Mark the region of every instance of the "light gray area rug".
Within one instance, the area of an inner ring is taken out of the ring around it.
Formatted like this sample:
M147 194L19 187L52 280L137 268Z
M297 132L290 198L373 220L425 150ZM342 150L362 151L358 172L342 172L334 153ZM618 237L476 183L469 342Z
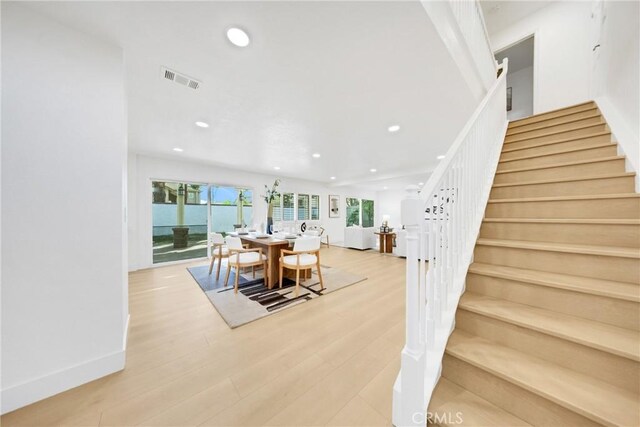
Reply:
M295 281L288 279L283 280L283 289L276 287L270 290L265 286L262 276L262 271L256 271L256 276L254 280L251 273L239 275L239 291L236 295L233 290L234 274L230 274L229 285L224 288L224 279L226 272L224 264L221 271L219 280L215 280L215 268L212 275L208 275L208 264L187 269L203 290L211 302L230 328L234 328L292 307L302 304L307 301L363 281L368 278L326 266L321 266L325 290L321 290L318 275L314 270L311 278L300 282L299 296L295 298Z

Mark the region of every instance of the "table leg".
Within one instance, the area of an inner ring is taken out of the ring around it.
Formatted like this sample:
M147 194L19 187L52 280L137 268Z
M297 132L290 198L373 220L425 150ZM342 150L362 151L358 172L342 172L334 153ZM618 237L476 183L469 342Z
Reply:
M383 234L380 234L379 237L379 251L380 253L384 253L385 251L385 239Z

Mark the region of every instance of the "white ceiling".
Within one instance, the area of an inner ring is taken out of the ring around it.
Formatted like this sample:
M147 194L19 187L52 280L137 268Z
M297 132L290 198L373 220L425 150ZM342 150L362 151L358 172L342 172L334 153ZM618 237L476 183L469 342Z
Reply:
M509 60L508 73L510 74L529 67L533 66L534 50L534 37L530 37L506 49L501 51L495 55L497 62L501 63L506 56Z
M526 0L506 0L490 1L480 0L488 33L493 34L498 32L506 28L510 25L554 2L550 0L536 0L532 1Z
M33 2L27 6L53 16L56 20L124 47L128 100L129 150L155 156L195 160L244 170L269 173L336 184L379 186L404 178L413 181L416 176L425 176L437 165L436 155L444 154L474 107L470 93L418 1L402 2ZM160 78L160 66L166 66L203 82L201 89L195 91ZM236 25L248 31L252 41L248 48L234 47L225 37L225 30ZM193 123L200 120L211 124L207 130L196 127ZM395 123L402 128L392 135L386 128ZM173 147L181 147L185 152L175 153ZM318 160L310 156L315 152L322 154ZM379 171L371 175L369 168Z

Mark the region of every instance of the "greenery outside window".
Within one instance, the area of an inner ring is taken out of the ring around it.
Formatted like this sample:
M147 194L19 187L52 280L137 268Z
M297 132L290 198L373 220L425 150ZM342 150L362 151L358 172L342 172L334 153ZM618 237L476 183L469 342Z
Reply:
M356 198L352 198L346 197L346 225L349 226L356 225L360 225L360 200Z
M293 221L295 213L294 194L292 193L282 193L283 208L282 209L283 213L282 214L282 221Z
M297 219L301 221L308 220L310 219L309 210L309 194L298 194L297 203Z
M368 200L362 199L362 227L374 227L374 200Z

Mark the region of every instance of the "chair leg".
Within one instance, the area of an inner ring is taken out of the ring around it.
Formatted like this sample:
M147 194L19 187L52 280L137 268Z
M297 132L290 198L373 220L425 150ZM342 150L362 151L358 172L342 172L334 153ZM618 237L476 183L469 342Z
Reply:
M295 296L298 297L299 295L299 288L300 270L298 269L296 269L296 279Z
M224 284L225 288L228 284L231 268L231 265L229 263L226 272L226 274Z
M219 257L218 262L216 278L216 282L217 281L219 280L221 265L221 257Z
M279 287L282 288L283 274L283 267L282 263L280 263L279 270Z
M320 263L318 259L317 266L317 270L321 287L321 290L324 290L323 279L321 271Z
M240 268L238 267L236 267L236 271L234 289L234 293L237 294L238 292L238 285L240 273Z
M213 274L212 273L213 268L215 261L216 258L215 255L212 255L212 256L209 269L209 275Z

